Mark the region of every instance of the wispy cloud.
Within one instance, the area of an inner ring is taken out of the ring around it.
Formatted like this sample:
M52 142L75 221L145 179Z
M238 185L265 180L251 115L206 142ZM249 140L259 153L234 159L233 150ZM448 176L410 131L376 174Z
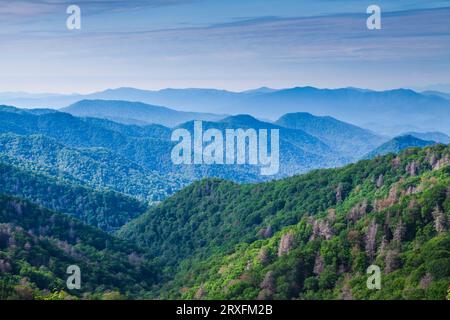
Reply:
M74 4L78 5L86 9L86 13L91 14L100 12L104 13L110 11L119 11L134 10L139 8L169 6L190 3L197 0L129 0L125 1L121 0L96 0L94 1L88 0L16 0L14 1L0 1L0 16L9 20L13 20L15 18L20 18L24 16L33 17L31 16L50 14L59 12L68 6Z
M58 28L28 27L15 32L0 29L0 85L12 86L13 79L19 83L29 83L36 78L46 77L49 87L44 91L53 91L52 86L65 84L75 86L71 91L88 90L86 86L103 83L102 87L135 85L139 87L186 86L214 86L241 89L263 85L282 86L308 84L320 86L359 86L379 88L408 85L425 85L432 82L449 82L450 66L450 8L416 9L382 13L383 30L371 31L366 28L367 12L322 14L314 16L286 16L282 14L264 15L262 10L248 16L249 9L241 10L238 5L228 14L234 18L195 20L185 23L185 1L174 1L171 7L160 7L147 13L152 17L114 13L85 18L81 32L68 32L64 27L64 14L58 21ZM38 1L42 5L58 5L67 1ZM112 18L125 17L120 27ZM202 8L197 1L193 6L198 15ZM161 1L149 1L146 5L159 6ZM109 8L117 8L114 1L107 1ZM162 24L175 16L174 23ZM126 11L133 7L133 1L129 1ZM143 25L135 21L142 18ZM267 4L270 0L258 0ZM102 6L107 2L98 1Z

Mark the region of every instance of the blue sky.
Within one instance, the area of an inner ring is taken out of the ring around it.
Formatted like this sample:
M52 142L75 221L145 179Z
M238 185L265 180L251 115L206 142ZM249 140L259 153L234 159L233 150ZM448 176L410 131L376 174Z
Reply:
M314 0L310 1L294 0L130 0L126 1L108 0L87 1L45 0L0 0L0 91L56 92L60 93L79 92L83 93L124 86L131 86L145 89L200 87L242 90L264 86L279 88L310 85L320 87L342 87L351 86L378 89L425 86L450 83L450 1ZM66 9L69 4L78 4L82 11L82 31L70 31L65 28ZM371 31L366 28L366 8L373 3L382 8L382 30Z

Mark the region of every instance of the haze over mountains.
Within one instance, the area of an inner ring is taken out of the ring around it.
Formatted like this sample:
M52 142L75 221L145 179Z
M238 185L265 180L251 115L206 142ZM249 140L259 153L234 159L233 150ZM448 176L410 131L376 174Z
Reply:
M11 107L0 107L0 146L1 156L7 162L70 180L83 185L107 188L150 201L158 201L189 182L206 177L220 177L239 182L254 182L301 173L317 168L341 166L354 160L356 152L348 152L351 148L338 151L319 138L299 129L285 127L262 121L247 115L231 116L217 122L203 121L204 128L214 128L224 131L228 129L280 129L280 171L277 176L265 177L260 175L258 167L246 165L194 165L174 166L171 160L171 151L175 144L171 139L172 130L164 126L152 124L143 126L127 125L103 119L85 117L81 118L66 113L45 109L24 110ZM193 121L182 123L177 128L193 129ZM346 141L351 145L356 139Z
M358 160L380 146L390 138L328 116L322 117L303 112L286 114L274 122L262 121L250 115L222 116L211 114L182 112L167 108L142 103L113 100L84 100L62 109L74 115L50 109L20 109L4 106L0 108L0 132L3 132L1 149L3 158L18 165L34 168L53 175L59 175L88 187L92 184L150 201L158 201L192 181L206 177L219 177L239 182L255 182L269 179L260 175L258 166L189 165L173 166L170 156L175 143L170 139L173 128L184 128L193 133L193 120L203 120L204 129L215 128L225 133L225 129L278 129L280 133L280 173L272 178L290 176L318 168L338 167ZM417 138L446 143L450 138L442 132L413 133ZM397 152L405 148L419 145L412 140L394 148L383 148L391 152ZM246 93L252 96L274 92L268 88ZM90 168L87 173L77 160L81 159Z
M208 89L167 89L155 91L127 88L109 89L102 92L84 95L34 95L18 93L0 94L0 103L14 105L20 107L42 107L63 108L82 100L115 100L140 102L152 105L162 106L181 111L203 113L207 113L209 118L213 114L227 114L231 115L248 114L263 119L275 120L287 113L306 112L321 116L331 116L341 120L373 130L379 133L393 136L409 131L441 131L450 135L450 101L445 93L420 93L407 89L402 89L383 91L377 91L354 88L330 89L321 89L310 87L298 87L278 90L267 88L263 88L241 92L232 92L224 90Z
M146 104L138 102L123 101L117 100L82 100L60 110L77 116L103 118L122 123L127 124L143 125L148 124L160 124L169 127L173 127L184 122L192 120L203 120L212 121L219 120L225 116L219 115L203 113L176 111L168 108Z

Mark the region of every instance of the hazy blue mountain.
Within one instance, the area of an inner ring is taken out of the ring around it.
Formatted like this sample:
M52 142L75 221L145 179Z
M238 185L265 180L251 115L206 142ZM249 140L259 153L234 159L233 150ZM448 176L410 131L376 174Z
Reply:
M422 140L411 135L405 135L403 136L396 137L383 144L367 154L364 158L371 159L377 156L381 156L390 153L397 153L405 149L413 147L423 147L435 144L437 143L434 141L430 141Z
M410 135L423 140L434 141L439 143L448 144L450 143L450 137L447 135L441 132L408 132L403 134L404 135Z
M207 177L218 177L239 182L255 182L275 178L260 176L260 169L254 166L211 166L193 165L177 166L173 165L170 157L172 148L176 144L170 140L172 131L168 128L158 125L139 126L121 124L107 120L92 118L79 118L63 112L54 112L37 115L18 109L12 109L12 112L6 111L0 111L0 132L10 132L21 135L41 134L53 138L60 143L70 148L102 148L110 152L111 156L116 153L120 158L144 169L157 172L163 175L168 175L171 187L181 186L187 181L191 181ZM348 163L350 159L342 155L319 139L301 130L286 128L270 123L257 120L253 116L232 116L218 122L204 122L205 128L210 127L222 129L232 128L236 129L240 128L271 129L276 128L280 130L280 151L280 176L291 175L322 167L333 167ZM179 125L182 127L192 127L193 121Z
M116 89L112 89L90 95L98 99L118 99L132 101L138 101L158 105L162 105L176 109L176 110L214 113L216 112L211 110L220 110L218 114L226 114L228 113L225 107L232 103L238 102L241 97L247 95L236 92L232 92L224 90L195 88L183 89L172 89L170 88L157 91L146 90L142 90L131 88L120 88Z
M172 127L184 122L192 120L209 120L211 121L218 120L224 117L223 115L218 115L202 113L186 112L182 112L159 106L145 104L140 102L135 102L115 100L83 100L64 108L60 110L76 116L103 118L126 124L134 124L138 125L153 124L160 124L168 127Z
M105 148L150 170L157 170L164 173L171 164L167 162L167 155L170 155L171 145L170 139L171 129L157 125L150 125L143 127L125 125L106 120L90 118L79 118L66 113L58 112L36 115L20 109L13 109L13 112L0 111L0 133L12 133L23 135L42 134L55 139L66 146L77 148L87 148L98 147Z
M62 94L53 94L49 93L45 94L33 94L21 92L10 92L8 93L0 93L0 104L11 105L23 108L60 108L64 107L81 100L84 99L84 96L80 94L70 94L66 95Z
M450 93L446 93L438 91L428 90L429 91L424 91L420 93L427 95L432 95L441 97L445 99L450 100Z
M256 117L266 119L276 119L287 113L308 112L317 115L330 116L389 135L397 135L406 131L433 131L438 130L450 134L450 101L437 96L429 96L405 89L382 91L363 90L356 88L330 89L321 89L310 87L298 87L281 90L270 90L265 89L252 91L237 92L209 89L168 89L157 91L138 90L130 88L121 88L94 94L93 97L101 99L118 99L138 101L171 107L177 110L225 114L250 114Z
M274 176L262 176L260 167L247 165L173 165L171 158L171 152L176 143L171 141L172 129L159 125L127 125L100 118L80 118L66 113L49 110L28 111L9 107L0 108L0 133L12 133L23 136L42 135L39 141L35 136L31 144L27 138L16 138L15 144L8 141L10 157L16 159L21 155L27 166L33 166L37 160L40 171L52 158L54 169L61 165L64 173L69 175L71 179L77 179L91 187L96 186L106 188L151 201L160 200L190 182L207 177L217 177L242 183L257 182L303 173L318 168L338 167L351 162L374 149L383 142L383 138L369 131L329 117L318 117L303 113L285 115L275 123L265 122L248 115L231 116L219 121L203 121L204 129L215 128L220 130L224 133L226 129L278 129L280 133L280 167L279 174ZM91 176L81 176L83 169L74 159L83 158L83 162L89 163ZM193 134L193 121L189 121L177 126L188 130ZM58 164L57 161L70 159L76 165ZM36 154L26 154L29 148L36 148ZM114 175L112 170L116 170L120 174ZM388 150L399 151L401 147ZM59 170L51 175L60 174ZM35 159L37 153L40 158Z
M416 131L417 127L423 130L437 130L445 132L450 132L450 101L436 96L428 96L404 89L385 91L380 92L348 88L334 90L306 87L283 90L247 98L227 112L241 111L245 109L247 113L261 117L270 118L276 118L284 114L301 111L324 116L330 116L386 134L399 134L405 131Z
M101 191L86 187L72 182L67 179L60 179L39 173L21 169L17 167L4 163L0 163L0 193L7 195L19 197L48 208L77 218L85 223L99 228L105 231L113 231L144 212L148 208L145 204L134 198L112 191Z
M283 116L278 120L275 123L281 126L295 129L299 129L322 140L337 151L353 160L357 160L362 156L368 153L387 139L376 134L370 131L338 120L329 116L323 117L318 117L308 113L291 113Z
M273 89L268 87L259 87L261 88L247 90L242 92L244 94L251 95L262 94L271 93L277 91L277 89Z
M288 176L305 172L316 168L333 167L340 166L349 162L348 158L342 156L321 140L301 130L287 128L271 123L261 121L249 115L239 115L228 117L219 122L203 122L203 129L206 130L210 128L220 129L225 138L225 129L254 129L258 131L260 129L278 129L280 138L279 142L280 152L280 172L277 177L284 176ZM193 128L194 122L192 121L179 126L193 132ZM244 167L246 171L257 174L258 168L252 167ZM225 178L227 175L212 175L215 177L220 177ZM236 166L236 170L240 170L240 166ZM231 168L225 168L226 171Z
M310 87L297 87L278 90L263 88L241 92L232 92L224 90L208 89L167 89L156 91L127 88L110 89L100 92L84 95L74 95L64 96L58 95L43 97L39 96L32 99L28 96L15 99L10 94L2 99L0 93L0 102L24 107L63 107L81 100L89 99L137 101L153 105L162 105L179 111L234 115L241 114L250 114L258 118L275 120L287 113L306 112L321 116L331 116L344 121L388 135L393 136L409 131L441 131L450 135L450 101L440 96L423 94L407 89L401 89L382 91L354 88L330 89L321 89Z

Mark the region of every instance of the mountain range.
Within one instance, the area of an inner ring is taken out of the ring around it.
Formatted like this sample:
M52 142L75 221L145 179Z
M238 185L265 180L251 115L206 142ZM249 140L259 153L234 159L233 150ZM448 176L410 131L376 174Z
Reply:
M173 127L179 124L189 121L194 120L215 121L224 118L224 116L204 113L187 112L177 111L163 107L144 104L145 103L114 100L82 100L60 110L69 113L75 116L103 118L122 123L127 124L143 125L150 124L159 124L168 127Z
M407 89L399 89L383 91L377 91L355 88L327 89L320 89L312 87L296 87L285 89L277 89L263 88L241 92L211 89L166 89L157 91L143 90L132 88L109 89L101 92L83 95L76 94L72 95L34 95L18 93L0 94L0 102L21 107L43 107L62 108L82 100L111 100L136 101L152 105L165 106L179 111L204 113L211 114L227 114L231 115L248 114L263 119L275 120L287 113L306 112L321 116L330 116L366 128L371 129L379 133L394 136L409 131L441 131L450 135L450 101L445 93L441 94L420 93Z
M176 115L178 111L143 104L93 100L74 105L72 111L83 105L91 111L99 107L98 119L86 114L75 115L51 109L21 109L0 105L0 299L212 299L444 299L450 275L448 219L450 212L450 149L442 144L448 136L439 132L412 132L392 139L388 137L329 116L317 116L307 112L285 114L273 123L244 113L201 122L204 129L277 129L280 133L280 175L262 179L256 166L193 165L176 166L171 163L170 153L174 145L170 135L174 129L186 129L192 133L195 118L185 122L173 121L173 129L158 123ZM67 265L79 265L83 273L83 289L76 292L66 289L65 282ZM367 290L365 271L371 263L383 269L383 291ZM133 123L133 108L138 105L143 107L150 123ZM268 88L245 93L250 97L276 93ZM368 154L374 157L351 164ZM124 105L124 113L117 112Z
M33 168L54 176L61 176L85 185L106 188L151 201L157 201L191 181L205 177L218 177L240 182L256 182L268 179L259 175L258 168L249 166L228 166L214 165L176 166L172 164L170 157L175 142L171 141L172 129L156 124L139 126L122 124L105 119L85 117L76 117L67 113L46 109L20 109L5 106L0 108L0 133L2 133L2 156L4 160L26 168ZM292 121L317 123L305 128L309 133L289 123L285 126L279 125L285 117L277 123L264 122L248 115L230 116L216 122L203 121L204 128L214 128L224 131L228 129L280 129L280 144L281 152L279 177L301 173L315 168L340 166L355 160L369 150L374 148L387 139L363 129L329 118L324 119L305 114L293 114L288 116ZM193 130L193 120L174 127ZM346 135L338 147L336 141L336 130ZM311 128L318 125L323 129L317 130Z

